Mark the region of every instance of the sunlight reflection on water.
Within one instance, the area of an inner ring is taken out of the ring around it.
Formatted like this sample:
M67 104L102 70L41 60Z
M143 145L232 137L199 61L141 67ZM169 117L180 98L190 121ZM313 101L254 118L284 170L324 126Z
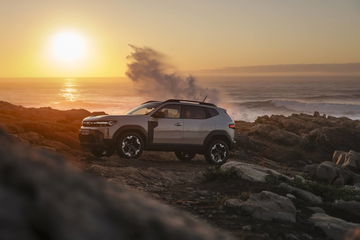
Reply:
M79 96L78 90L77 88L76 79L65 79L64 84L62 89L60 89L60 93L59 95L65 99L65 101L73 102L77 100Z

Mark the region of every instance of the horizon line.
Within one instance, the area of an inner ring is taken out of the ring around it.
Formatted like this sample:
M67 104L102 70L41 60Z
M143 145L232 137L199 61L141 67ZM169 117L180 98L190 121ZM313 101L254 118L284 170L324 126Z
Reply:
M345 63L306 63L284 64L280 64L258 65L253 65L225 66L217 68L198 69L196 70L181 70L178 72L182 73L186 73L210 71L217 71L232 70L235 68L247 68L268 67L290 66L309 66L330 65L328 66L335 65L360 65L360 62L347 62ZM38 78L36 79L43 78L128 78L124 75L122 76L0 76L0 79L9 78ZM305 71L299 71L304 73L309 72L315 72L313 71L309 71L303 70ZM333 73L337 71L331 71L333 72L329 72L329 73ZM325 74L328 71L324 71ZM282 71L277 71L280 72Z

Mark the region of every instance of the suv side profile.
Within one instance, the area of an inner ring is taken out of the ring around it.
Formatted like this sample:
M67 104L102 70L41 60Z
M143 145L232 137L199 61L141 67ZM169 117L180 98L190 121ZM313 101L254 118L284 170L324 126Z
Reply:
M224 109L210 103L195 101L176 99L170 99L165 101L149 101L144 103L130 111L125 115L110 115L94 116L88 117L83 120L79 135L80 143L85 149L89 150L96 156L110 156L116 151L121 158L138 158L142 154L143 150L162 151L173 151L179 160L186 161L190 161L197 154L203 154L208 163L219 165L225 163L229 156L229 152L234 143L235 127L234 122Z

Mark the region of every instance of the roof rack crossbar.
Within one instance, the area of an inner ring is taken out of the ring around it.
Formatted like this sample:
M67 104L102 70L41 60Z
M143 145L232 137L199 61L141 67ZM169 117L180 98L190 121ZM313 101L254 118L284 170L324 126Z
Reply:
M164 102L185 102L196 103L204 105L212 106L216 107L216 105L211 103L207 103L202 101L189 100L181 99L169 99Z

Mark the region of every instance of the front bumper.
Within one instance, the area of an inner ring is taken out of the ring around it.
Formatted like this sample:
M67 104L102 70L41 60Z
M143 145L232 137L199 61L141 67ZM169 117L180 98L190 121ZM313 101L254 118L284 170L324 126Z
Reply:
M107 139L104 139L104 134L100 131L92 129L80 129L79 136L80 143L83 148L86 149L90 149L96 147L108 147L112 145L112 141Z

